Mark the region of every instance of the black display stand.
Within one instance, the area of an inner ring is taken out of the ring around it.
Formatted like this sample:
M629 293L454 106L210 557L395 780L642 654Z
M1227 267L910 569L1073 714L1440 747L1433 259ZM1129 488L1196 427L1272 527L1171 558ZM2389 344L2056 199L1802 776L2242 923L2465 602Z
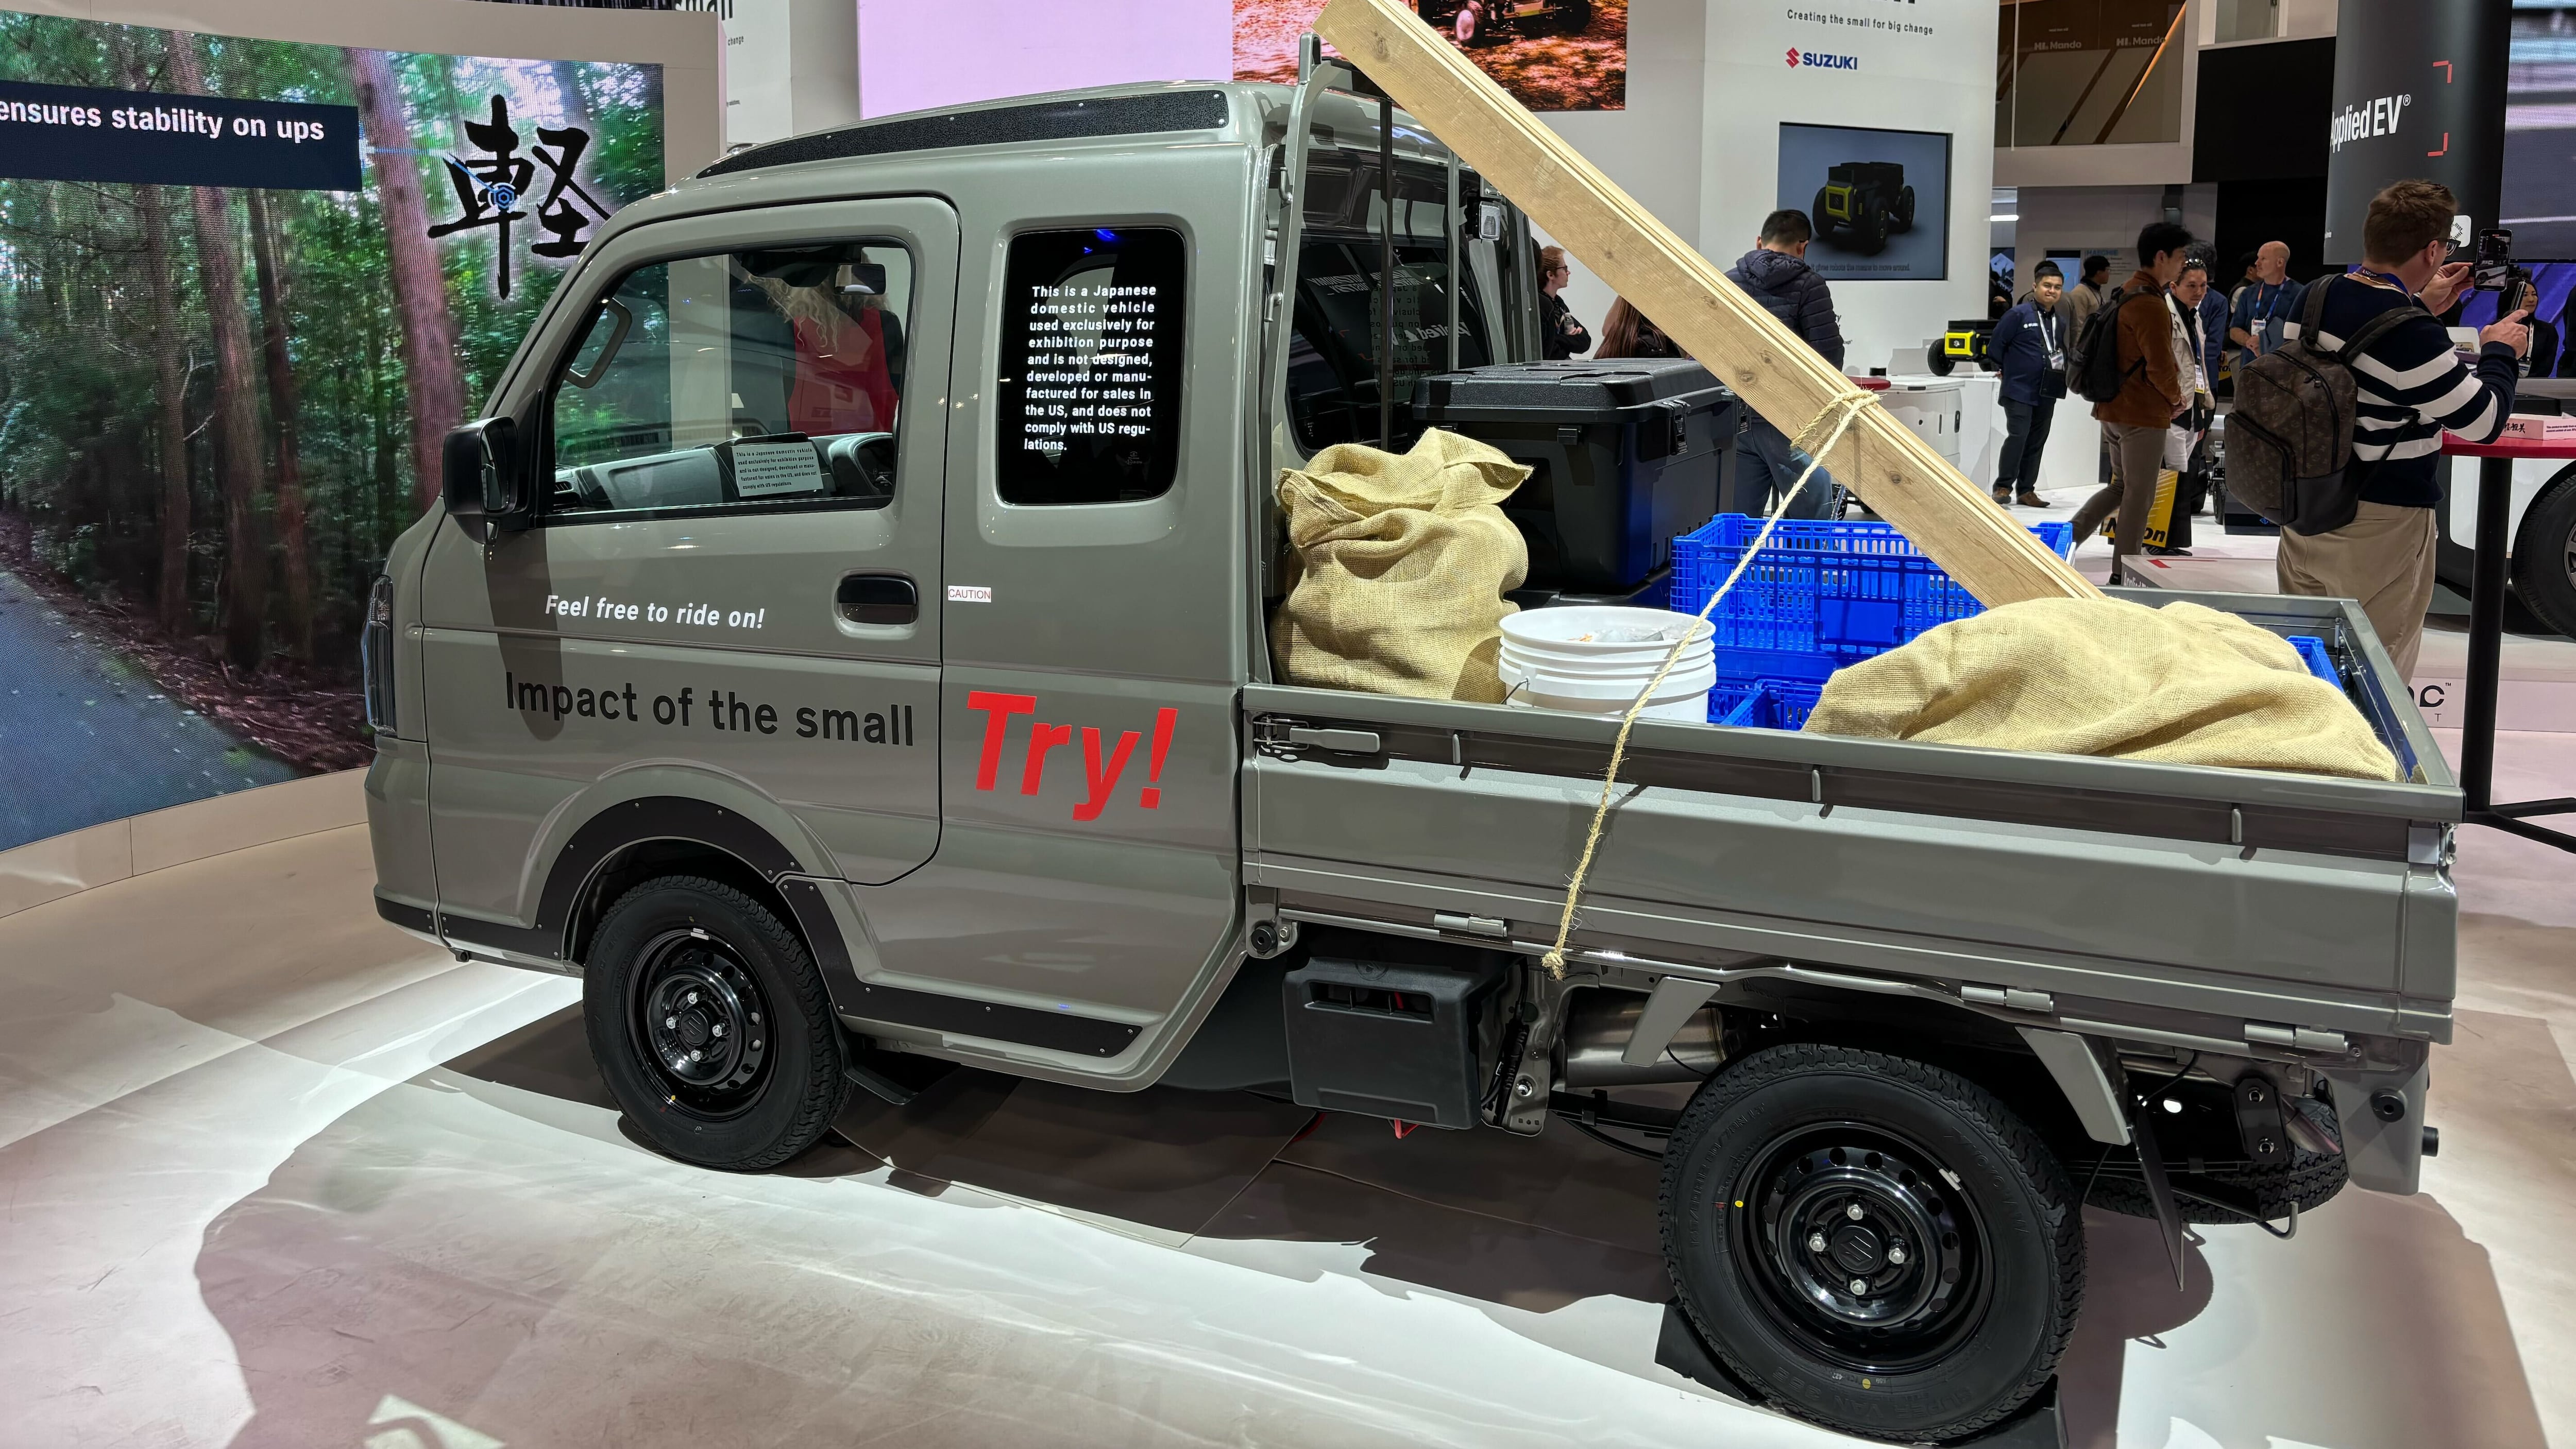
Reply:
M2507 533L2513 463L2518 457L2556 460L2576 457L2576 450L2505 445L2470 446L2454 442L2445 452L2477 457L2480 465L2471 595L2471 624L2466 671L2466 710L2462 730L2460 782L2464 797L2463 822L2499 829L2567 851L2576 852L2576 836L2532 823L2530 817L2576 813L2576 797L2501 803L2492 801L2493 757L2506 591Z
M1677 1302L1666 1303L1655 1359L1657 1364L1729 1398L1755 1407L1767 1407L1762 1398L1727 1371L1717 1360ZM2032 1401L2005 1423L1971 1439L1950 1441L1944 1449L2067 1449L2067 1439L2059 1408L2057 1382L2053 1377Z

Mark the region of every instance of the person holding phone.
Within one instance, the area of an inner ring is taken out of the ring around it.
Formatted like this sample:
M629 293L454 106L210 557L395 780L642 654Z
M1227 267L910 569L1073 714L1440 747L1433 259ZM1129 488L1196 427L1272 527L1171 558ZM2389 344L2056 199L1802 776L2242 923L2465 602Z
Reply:
M2510 418L2521 358L2530 346L2527 307L2518 307L2481 331L2475 369L2459 361L2440 318L2471 279L2470 264L2449 260L2455 199L2447 187L2425 179L2396 182L2373 198L2363 227L2363 261L2342 276L2325 279L2313 345L2333 350L2383 312L2403 308L2413 314L2380 334L2350 364L2358 390L2351 466L2360 475L2358 514L2343 527L2310 536L2283 530L2275 569L2282 594L2358 599L2401 676L2412 676L2435 577L2435 508L2440 505L2443 434L2447 431L2474 442L2493 441ZM2285 339L2302 337L2301 312L2285 323Z

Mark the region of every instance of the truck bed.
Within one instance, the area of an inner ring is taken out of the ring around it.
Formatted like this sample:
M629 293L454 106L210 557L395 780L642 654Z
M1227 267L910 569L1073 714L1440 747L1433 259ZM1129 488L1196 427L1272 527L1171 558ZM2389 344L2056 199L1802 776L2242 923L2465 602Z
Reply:
M1950 1002L2007 1020L2203 1050L2345 1052L2344 1034L2448 1041L2457 907L2446 864L2462 800L2411 699L2356 606L2346 601L2115 590L2153 605L2185 597L2282 632L2320 634L2345 663L2357 702L2415 776L2397 783L1663 723L1638 724L1574 938L1586 968L1616 974L1631 963L1721 979L1747 971ZM1552 940L1566 882L1594 807L1616 722L1491 706L1256 684L1243 697L1249 735L1244 808L1247 884L1276 892L1282 918L1356 923L1535 950Z

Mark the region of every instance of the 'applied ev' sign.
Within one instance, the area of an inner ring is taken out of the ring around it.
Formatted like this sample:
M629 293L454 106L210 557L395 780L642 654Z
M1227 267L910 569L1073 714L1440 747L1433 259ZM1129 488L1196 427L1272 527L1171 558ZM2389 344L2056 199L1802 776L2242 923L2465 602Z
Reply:
M0 176L30 179L355 192L361 185L358 112L354 107L124 91L0 81Z

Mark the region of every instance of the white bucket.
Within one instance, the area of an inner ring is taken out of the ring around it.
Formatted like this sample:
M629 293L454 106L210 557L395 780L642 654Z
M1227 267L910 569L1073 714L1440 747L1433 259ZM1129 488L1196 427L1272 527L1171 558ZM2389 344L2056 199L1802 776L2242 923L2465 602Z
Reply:
M1612 606L1571 606L1527 610L1504 618L1498 672L1510 705L1613 717L1624 715L1687 629L1692 638L1640 718L1706 722L1707 695L1716 683L1712 626L1685 614L1655 609Z

